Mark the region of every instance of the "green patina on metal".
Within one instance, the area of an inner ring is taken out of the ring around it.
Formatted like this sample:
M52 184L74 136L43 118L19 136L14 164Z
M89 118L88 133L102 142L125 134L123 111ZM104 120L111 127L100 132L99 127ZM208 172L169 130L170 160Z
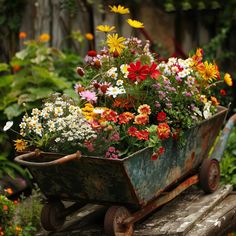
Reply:
M63 200L100 203L115 204L142 206L152 199L156 197L170 186L174 184L189 173L198 168L204 158L206 158L211 147L222 126L227 109L225 108L220 108L219 112L211 118L188 130L184 133L187 144L180 148L175 140L169 140L164 144L166 151L155 161L151 160L152 150L149 148L144 149L125 158L120 160L112 160L99 157L91 157L83 156L64 163L50 166L28 166L35 180L38 184L41 190L48 199L58 199ZM28 162L47 162L60 157L52 155L49 157L43 154L27 159Z

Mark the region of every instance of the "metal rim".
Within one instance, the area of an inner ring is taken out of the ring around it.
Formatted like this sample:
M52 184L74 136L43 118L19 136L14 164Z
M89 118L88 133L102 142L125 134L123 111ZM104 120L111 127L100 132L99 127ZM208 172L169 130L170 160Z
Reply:
M54 231L59 229L64 224L65 220L66 217L62 214L65 209L64 204L60 201L56 201L54 202L49 202L45 204L44 205L41 212L41 223L44 229L48 231Z
M105 215L104 222L104 226L105 234L108 236L117 236L121 234L123 234L127 236L129 236L133 235L133 224L131 224L127 226L121 223L125 220L125 219L131 215L127 208L120 206L111 206L107 211Z
M202 164L200 171L200 185L204 192L209 193L216 191L219 185L220 177L220 170L219 163L217 160L213 159L205 159Z

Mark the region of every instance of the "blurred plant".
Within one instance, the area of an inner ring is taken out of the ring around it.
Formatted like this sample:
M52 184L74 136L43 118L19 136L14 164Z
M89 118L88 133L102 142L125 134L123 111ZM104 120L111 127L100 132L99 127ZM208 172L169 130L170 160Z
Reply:
M6 196L0 194L0 235L9 236L30 236L34 235L39 230L40 226L40 214L42 205L40 204L41 197L38 191L34 189L31 196L26 199L25 197L22 197L20 201L13 201L9 200Z
M26 110L39 105L41 99L56 91L67 93L72 93L72 84L76 79L76 73L71 73L71 69L70 66L73 67L75 63L80 63L80 57L73 55L68 56L58 49L49 47L46 44L49 39L49 35L45 34L41 34L37 40L32 40L24 42L26 47L22 50L16 53L16 54L11 60L9 64L0 64L0 71L4 72L4 74L0 76L1 97L3 98L0 102L0 109L7 117L9 119L20 116ZM64 77L70 75L69 79Z
M234 128L229 138L225 152L223 158L220 163L221 171L221 178L223 183L229 183L233 185L234 189L236 189L236 145L235 141L236 137L236 128Z

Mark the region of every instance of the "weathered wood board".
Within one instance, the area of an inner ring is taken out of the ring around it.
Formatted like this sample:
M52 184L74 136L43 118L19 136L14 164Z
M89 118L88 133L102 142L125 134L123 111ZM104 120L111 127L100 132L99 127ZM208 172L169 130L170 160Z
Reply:
M199 189L195 186L190 188L184 192L175 199L151 215L141 222L138 222L135 226L134 236L178 235L195 236L209 236L213 235L217 236L224 235L229 229L236 228L236 193L232 191L232 185L227 185L220 188L215 193L208 195L204 194L202 190ZM71 217L68 220L61 231L53 233L42 232L36 235L37 236L104 236L103 227L103 219L106 208L98 205L88 205L78 211Z

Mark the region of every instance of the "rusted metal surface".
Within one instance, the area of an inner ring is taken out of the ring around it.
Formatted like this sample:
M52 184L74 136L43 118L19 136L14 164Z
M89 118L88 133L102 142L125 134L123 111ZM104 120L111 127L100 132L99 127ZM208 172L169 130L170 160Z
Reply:
M224 150L225 150L228 139L232 130L236 123L236 114L230 117L230 118L227 122L217 142L214 147L214 149L211 154L210 157L210 158L214 159L218 159L216 160L220 161L223 155Z
M32 157L16 158L17 161L27 166L38 184L41 190L48 199L56 199L92 203L134 205L138 207L144 206L150 201L158 196L170 186L178 181L199 166L203 159L207 157L209 151L222 125L227 109L221 107L218 113L209 119L202 122L198 125L186 131L184 135L186 142L181 148L175 140L169 140L164 144L166 152L155 161L151 161L152 149L148 148L139 151L121 160L112 160L99 157L94 157L80 156L80 152L65 157L61 156L50 155L50 153L33 153L36 155L28 154Z

